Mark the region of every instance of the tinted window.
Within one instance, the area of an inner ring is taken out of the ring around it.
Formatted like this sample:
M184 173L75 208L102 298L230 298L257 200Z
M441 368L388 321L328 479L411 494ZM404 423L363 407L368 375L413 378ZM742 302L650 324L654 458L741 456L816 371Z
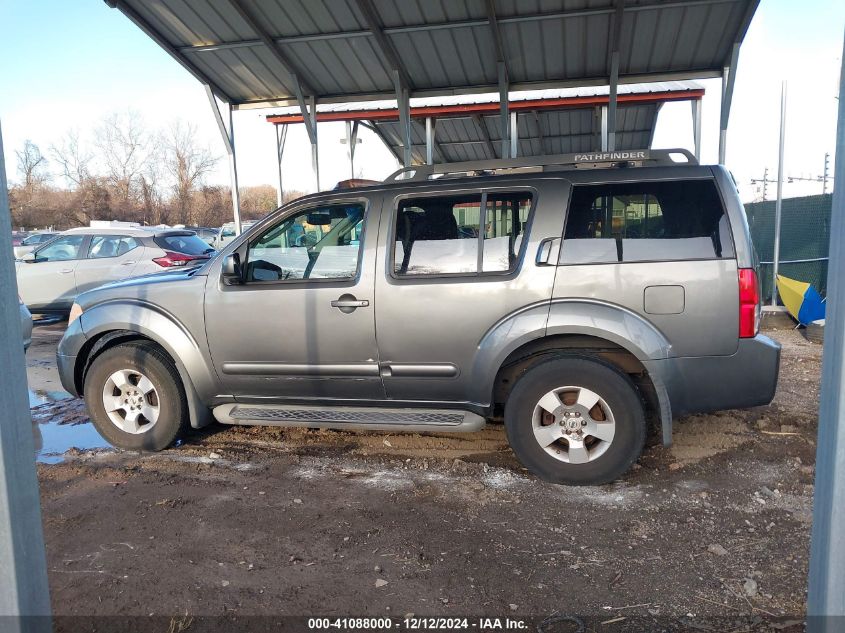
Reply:
M514 269L528 218L531 199L528 193L510 194L472 194L463 196L418 198L403 201L397 210L394 246L394 273L401 275L413 276L420 275L461 274L484 272L507 272ZM479 249L483 243L483 258L479 263Z
M109 236L97 235L92 237L88 253L88 257L93 259L102 258L118 257L123 255L136 248L140 245L136 239L128 236Z
M173 251L189 255L199 255L211 253L214 251L207 243L195 234L175 234L177 235L158 236L154 238L155 244L164 249L169 251Z
M77 234L64 236L58 238L37 252L36 261L53 261L74 260L79 258L79 251L86 236Z
M337 205L309 209L298 213L267 229L250 243L247 260L247 281L280 281L324 278L347 279L356 277L365 215L363 206L359 204Z
M561 263L594 263L727 258L734 256L729 224L714 183L709 180L684 181L608 184L608 185L574 186L560 259Z

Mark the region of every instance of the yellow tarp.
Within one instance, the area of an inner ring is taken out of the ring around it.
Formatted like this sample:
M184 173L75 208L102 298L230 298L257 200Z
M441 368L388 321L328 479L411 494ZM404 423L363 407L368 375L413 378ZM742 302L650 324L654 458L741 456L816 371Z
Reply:
M804 300L804 295L811 284L799 281L779 275L778 274L777 281L778 291L781 299L789 312L794 318L798 319L798 315Z

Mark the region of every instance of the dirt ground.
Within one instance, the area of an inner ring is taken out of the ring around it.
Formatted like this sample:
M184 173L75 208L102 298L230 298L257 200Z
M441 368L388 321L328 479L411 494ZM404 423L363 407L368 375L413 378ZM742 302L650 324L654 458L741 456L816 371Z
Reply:
M616 484L595 488L573 488L542 483L525 472L509 452L502 427L456 436L217 427L191 436L180 446L152 456L106 450L72 450L63 456L42 454L39 473L52 602L58 630L106 630L101 621L68 616L148 616L149 631L227 630L235 621L262 629L306 630L305 621L288 621L280 616L392 616L397 623L406 616L473 617L468 627L486 631L478 616L508 617L534 626L548 616L579 615L586 629L573 620L545 624L544 631L749 630L800 630L805 607L821 348L791 329L768 332L783 344L781 376L776 399L769 407L677 419L673 447L649 446L636 468ZM48 443L57 426L78 433L79 444L99 446L79 400L54 401L60 388L50 359L62 327L38 327L28 356L31 387L36 388L34 418Z

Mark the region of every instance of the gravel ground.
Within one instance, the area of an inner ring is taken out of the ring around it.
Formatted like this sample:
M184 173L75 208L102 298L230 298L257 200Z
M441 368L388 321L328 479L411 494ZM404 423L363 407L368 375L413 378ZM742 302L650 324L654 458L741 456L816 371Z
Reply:
M304 630L304 624L258 618L285 616L497 616L538 621L553 615L577 614L591 631L697 630L802 630L809 545L821 348L790 329L768 332L784 345L778 395L771 406L677 419L673 447L649 446L638 465L621 482L597 488L571 488L542 483L524 471L509 452L501 426L464 436L337 432L296 429L220 427L192 434L181 446L153 455L73 448L63 458L43 452L39 472L53 609L58 616L146 616L151 631L228 630L234 621L266 629ZM47 446L57 428L78 433L79 443L89 447L90 425L80 400L51 401L58 386L49 360L61 329L39 327L29 356L31 386L41 386L33 413ZM58 617L57 630L96 630L100 621ZM545 627L547 631L577 631L571 620Z

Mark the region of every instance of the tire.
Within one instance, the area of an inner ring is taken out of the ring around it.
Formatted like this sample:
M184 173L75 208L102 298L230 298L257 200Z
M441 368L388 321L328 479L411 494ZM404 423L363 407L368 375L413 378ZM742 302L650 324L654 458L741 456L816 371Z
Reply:
M159 451L168 447L188 429L188 421L186 397L176 368L171 359L153 345L141 343L130 343L110 348L95 358L85 375L84 384L84 396L93 424L102 437L115 447L139 451ZM106 400L122 408L109 414L106 409ZM137 377L145 377L148 382L143 382ZM120 428L117 422L123 419ZM122 381L124 386L117 385Z
M611 482L627 471L639 457L643 449L647 431L644 410L638 391L629 377L612 366L594 358L579 356L559 356L532 367L518 380L505 405L505 425L510 446L522 464L531 472L545 481L561 484L596 485ZM546 410L556 407L556 414ZM547 447L541 445L555 438Z
M824 343L824 325L816 323L809 323L804 330L804 334L807 340L815 343L822 344Z

